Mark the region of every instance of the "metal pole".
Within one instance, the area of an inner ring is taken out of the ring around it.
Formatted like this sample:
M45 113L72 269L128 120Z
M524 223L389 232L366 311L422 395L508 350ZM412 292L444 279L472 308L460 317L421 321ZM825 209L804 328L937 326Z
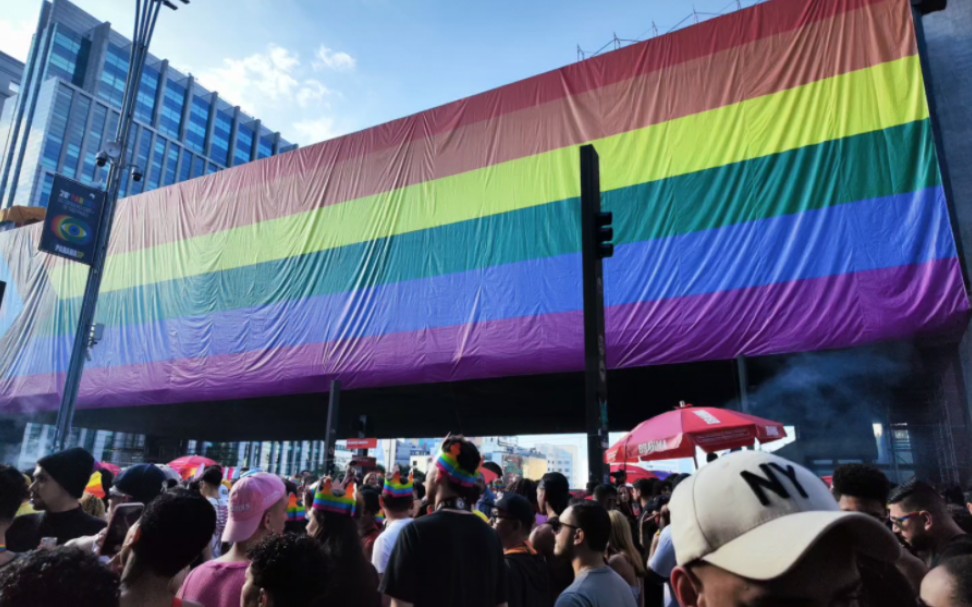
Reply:
M57 419L54 446L55 451L63 449L72 428L90 330L93 323L107 252L122 176L130 164L128 154L128 140L134 116L137 95L148 50L162 4L174 9L174 5L166 0L136 0L135 26L130 57L130 68L127 78L116 139L120 151L118 157L111 160L107 183L107 197L99 221L96 249L88 275L65 381L64 389Z
M330 475L334 473L336 436L339 417L340 396L341 390L341 383L337 380L333 380L330 387L329 400L326 415L326 430L324 442L324 473Z
M739 388L739 400L741 413L750 413L750 407L748 391L748 369L745 357L740 356L735 359Z
M609 483L608 469L604 461L604 453L608 446L607 375L602 262L598 237L598 219L601 214L601 193L599 179L599 157L592 144L580 147L581 191L581 210L585 359L585 404L589 475L589 481L604 485Z

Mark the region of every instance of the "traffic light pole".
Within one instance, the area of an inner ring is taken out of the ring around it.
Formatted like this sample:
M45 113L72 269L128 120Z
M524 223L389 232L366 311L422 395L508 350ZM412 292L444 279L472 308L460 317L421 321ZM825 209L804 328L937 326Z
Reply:
M609 475L603 459L608 443L607 373L602 258L613 256L613 231L611 227L612 215L601 211L601 194L599 178L599 157L592 144L580 147L582 256L585 352L585 403L589 474L589 481L604 484L609 484Z
M169 0L136 0L135 24L129 68L116 138L118 157L112 158L107 181L107 197L100 217L94 256L89 270L60 405L57 418L54 445L56 451L64 448L72 428L86 352L88 348L110 239L110 235L123 172L129 165L128 142L129 134L133 120L138 90L158 15L163 6L175 10L176 6ZM180 0L185 4L190 0Z

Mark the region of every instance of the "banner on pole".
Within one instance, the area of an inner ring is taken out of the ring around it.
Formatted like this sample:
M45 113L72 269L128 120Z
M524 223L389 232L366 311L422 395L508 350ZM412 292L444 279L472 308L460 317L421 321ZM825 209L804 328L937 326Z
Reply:
M102 190L56 175L54 179L39 249L48 253L90 265L94 257L101 214L104 206L105 194Z
M377 438L350 438L346 440L346 447L348 450L367 449L373 449L377 448Z

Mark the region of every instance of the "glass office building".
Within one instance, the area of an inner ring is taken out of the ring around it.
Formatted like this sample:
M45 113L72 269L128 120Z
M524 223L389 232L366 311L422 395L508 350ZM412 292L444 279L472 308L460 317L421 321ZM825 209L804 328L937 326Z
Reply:
M14 83L15 94L7 98L0 111L0 208L15 205L46 207L55 173L94 185L105 183L108 169L96 166L95 155L115 136L128 69L131 41L66 0L44 1L28 59L19 83ZM134 153L133 161L143 174L143 180L135 182L129 174L121 185L121 196L133 195L297 148L229 102L195 82L193 76L171 68L167 61L150 56L141 79L129 147Z

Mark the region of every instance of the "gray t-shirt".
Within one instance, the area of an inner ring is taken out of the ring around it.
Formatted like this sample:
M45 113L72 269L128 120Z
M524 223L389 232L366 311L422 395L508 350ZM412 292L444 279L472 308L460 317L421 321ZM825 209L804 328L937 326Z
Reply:
M621 576L608 566L587 571L575 578L574 582L563 591L555 603L555 607L637 607L631 589Z

